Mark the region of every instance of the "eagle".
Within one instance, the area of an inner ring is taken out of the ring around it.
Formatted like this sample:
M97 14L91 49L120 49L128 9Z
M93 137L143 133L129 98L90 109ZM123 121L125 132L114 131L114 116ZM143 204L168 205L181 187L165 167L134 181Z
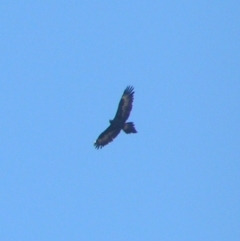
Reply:
M113 140L120 132L122 130L127 134L133 133L137 133L133 122L126 122L129 117L130 113L132 109L132 105L134 98L134 87L132 86L127 86L123 93L123 94L120 100L116 114L113 120L109 120L110 124L110 125L106 130L102 132L94 143L95 148L98 149L103 147Z

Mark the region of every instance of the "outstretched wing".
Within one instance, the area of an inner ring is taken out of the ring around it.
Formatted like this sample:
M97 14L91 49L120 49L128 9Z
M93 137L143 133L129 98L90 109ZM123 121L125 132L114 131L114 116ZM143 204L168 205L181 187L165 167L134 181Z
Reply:
M124 91L118 106L118 109L116 114L114 118L115 119L122 120L120 121L125 122L128 118L132 109L132 105L134 98L134 90L133 86L127 86L127 87Z
M95 148L97 149L101 148L106 145L110 142L113 141L114 138L118 135L121 130L122 129L113 127L110 125L105 131L101 133L97 139L94 144Z

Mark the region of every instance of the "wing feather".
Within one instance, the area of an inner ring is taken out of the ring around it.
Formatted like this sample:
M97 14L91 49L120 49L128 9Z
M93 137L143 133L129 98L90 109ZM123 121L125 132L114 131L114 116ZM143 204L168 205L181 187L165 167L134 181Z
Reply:
M115 128L110 125L105 131L101 133L97 139L94 144L95 148L97 149L101 148L106 145L110 142L112 142L115 137L120 133L121 129L117 128Z
M127 86L127 87L124 91L118 106L118 109L114 118L115 119L121 120L122 122L126 122L126 121L128 118L132 109L132 105L134 98L134 87L132 86Z

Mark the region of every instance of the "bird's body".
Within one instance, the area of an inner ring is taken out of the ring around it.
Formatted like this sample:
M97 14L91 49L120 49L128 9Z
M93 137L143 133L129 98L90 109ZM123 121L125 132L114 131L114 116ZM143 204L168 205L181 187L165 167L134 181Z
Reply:
M132 105L134 97L134 89L132 86L128 86L124 91L118 106L118 109L116 114L113 120L109 120L110 124L110 125L104 132L100 134L98 138L95 142L94 144L95 148L99 149L106 145L114 139L120 132L122 130L127 134L133 133L137 133L133 122L126 122L129 116L132 109Z

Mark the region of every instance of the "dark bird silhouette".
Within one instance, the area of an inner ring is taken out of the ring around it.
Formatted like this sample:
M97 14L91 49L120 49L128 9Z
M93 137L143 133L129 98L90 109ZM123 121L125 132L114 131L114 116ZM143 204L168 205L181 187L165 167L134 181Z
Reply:
M126 122L129 116L132 109L132 105L134 97L134 88L131 86L127 86L127 87L124 91L120 101L118 107L116 114L113 120L109 120L110 124L110 125L105 131L101 133L93 145L98 149L103 147L113 140L120 132L122 130L127 134L133 133L137 133L133 122Z

